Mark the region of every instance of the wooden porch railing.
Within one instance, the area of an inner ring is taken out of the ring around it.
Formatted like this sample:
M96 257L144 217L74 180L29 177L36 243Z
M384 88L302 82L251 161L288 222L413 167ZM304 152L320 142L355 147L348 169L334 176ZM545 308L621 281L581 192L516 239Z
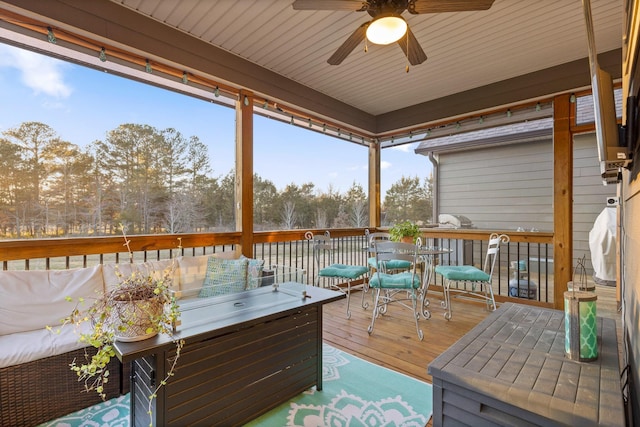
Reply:
M511 300L546 306L553 306L553 234L537 232L506 232L512 240L500 253L494 283L494 291L499 301ZM0 241L0 269L5 270L25 270L66 269L115 262L128 262L129 257L125 247L123 237L98 237L10 240ZM135 261L159 260L179 256L195 256L235 250L240 243L241 232L167 235L136 235L128 236ZM265 260L265 266L278 265L307 270L307 282L312 284L316 274L311 243L304 238L305 230L254 232L251 256ZM481 267L490 230L462 230L429 228L423 230L423 236L427 245L443 246L451 249L452 253L440 256L437 262L448 264L473 264ZM365 229L335 229L330 230L337 256L336 261L341 263L366 265L367 259ZM513 261L525 261L528 272L528 279L536 283L538 291L535 301L509 297L509 282L514 276ZM429 290L440 291L442 282L436 282ZM325 230L310 230L322 234Z

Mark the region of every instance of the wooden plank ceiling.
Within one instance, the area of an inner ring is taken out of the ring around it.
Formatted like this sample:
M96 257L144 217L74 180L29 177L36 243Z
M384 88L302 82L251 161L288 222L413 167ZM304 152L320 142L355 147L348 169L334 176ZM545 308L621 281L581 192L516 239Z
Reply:
M91 38L95 46L114 44L145 58L203 75L237 90L246 90L287 108L322 122L332 123L336 129L349 129L368 137L384 139L441 122L476 116L527 101L547 101L554 95L588 88L590 84L585 20L581 0L495 0L489 10L412 15L405 10L403 15L429 59L405 72L407 61L398 44L383 46L360 43L340 65L329 65L326 61L357 28L372 19L367 12L341 11L293 10L293 0L86 0L0 0L0 9L41 22L37 39L48 26ZM616 78L620 78L624 0L590 0L601 66ZM4 24L10 28L12 20L8 18ZM328 0L332 3L350 0Z
M428 56L427 61L405 72L406 59L398 45L381 46L369 44L368 52L364 53L364 42L353 51L340 66L327 65L326 60L359 25L371 19L367 12L331 11L302 11L292 9L292 0L111 0L117 4L184 32L285 77L375 116L478 88L587 57L587 40L581 0L497 0L488 11L412 15L405 11L403 15ZM604 52L619 49L622 44L623 0L591 0L598 52Z

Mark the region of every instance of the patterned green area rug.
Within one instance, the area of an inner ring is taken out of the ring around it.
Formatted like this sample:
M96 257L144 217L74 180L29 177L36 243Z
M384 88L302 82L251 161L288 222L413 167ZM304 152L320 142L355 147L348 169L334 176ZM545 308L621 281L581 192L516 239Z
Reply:
M130 395L127 394L73 413L61 418L42 424L37 427L129 427L130 413Z
M298 396L292 401L278 407L255 420L248 425L253 426L356 427L364 426L373 427L425 427L432 413L432 389L430 384L423 382L352 356L325 344L323 348L323 390L317 392L314 388Z
M362 426L377 427L425 427L432 413L432 388L429 384L373 364L343 352L325 344L323 348L323 391L318 391L313 388L299 395L291 401L276 408L251 422L247 426L276 427L294 426L309 427L358 427ZM129 424L129 396L127 395L94 406L54 421L41 425L48 427L124 427Z

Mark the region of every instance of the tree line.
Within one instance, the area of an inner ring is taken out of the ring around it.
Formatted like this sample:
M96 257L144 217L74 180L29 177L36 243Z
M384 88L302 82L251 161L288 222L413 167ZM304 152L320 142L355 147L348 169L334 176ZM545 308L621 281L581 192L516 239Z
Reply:
M234 202L235 174L232 169L225 175L213 176L207 146L196 136L187 137L174 128L160 129L144 124L122 124L106 133L105 138L82 147L60 138L51 126L38 122L25 122L0 134L0 235L9 238L103 235L116 233L120 224L124 224L130 234L178 233L228 231L235 230ZM270 230L304 228L366 227L368 223L368 199L366 190L356 182L342 195L331 187L323 192L312 183L292 183L279 191L271 181L254 174L254 226L256 230ZM390 223L406 219L429 221L431 216L431 180L416 177L402 178L391 186L384 197L383 222Z

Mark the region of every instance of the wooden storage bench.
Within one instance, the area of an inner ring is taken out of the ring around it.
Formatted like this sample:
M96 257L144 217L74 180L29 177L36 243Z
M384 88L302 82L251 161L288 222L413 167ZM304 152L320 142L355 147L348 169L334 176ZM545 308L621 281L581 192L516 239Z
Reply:
M465 425L478 426L500 425L505 426L625 426L625 421L619 375L619 361L615 320L598 318L599 358L592 362L571 361L564 353L564 312L519 304L505 303L431 363L427 370L433 377L433 426Z

